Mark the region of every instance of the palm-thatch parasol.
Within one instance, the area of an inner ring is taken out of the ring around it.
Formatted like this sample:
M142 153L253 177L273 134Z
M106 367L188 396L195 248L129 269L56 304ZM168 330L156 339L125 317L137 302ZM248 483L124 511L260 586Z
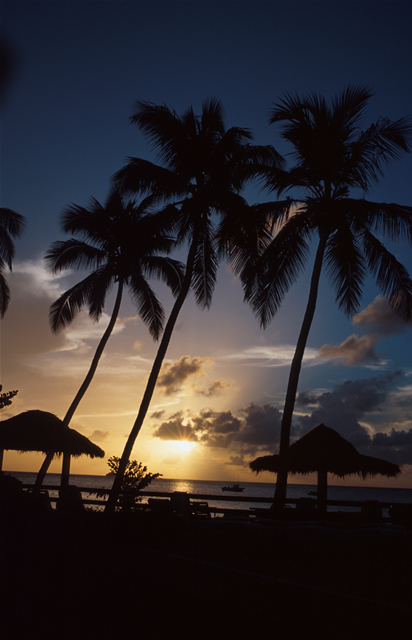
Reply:
M31 410L22 413L0 422L0 450L14 450L22 452L36 451L46 453L52 452L58 455L78 456L85 455L102 458L105 454L103 450L77 431L66 426L58 417L51 413L39 410Z
M369 476L383 475L389 477L396 477L402 471L398 465L373 457L359 454L353 445L331 428L321 424L290 446L287 458L287 467L289 473L307 474L313 472L318 472L318 510L326 513L327 495L327 472L331 473L339 477L357 474L364 479ZM268 455L257 458L249 464L251 470L257 473L265 471L277 472L280 466L280 455Z

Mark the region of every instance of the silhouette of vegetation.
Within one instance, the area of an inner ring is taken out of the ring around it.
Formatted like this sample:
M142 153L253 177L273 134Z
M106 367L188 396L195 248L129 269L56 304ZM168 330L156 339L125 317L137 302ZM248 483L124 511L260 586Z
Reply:
M174 245L174 239L169 235L170 222L154 213L153 208L156 199L148 196L138 205L132 200L127 201L118 189L112 189L104 205L92 198L89 208L72 205L63 212L62 221L63 231L80 237L53 243L45 258L49 270L55 274L67 269L92 268L91 273L60 296L50 309L50 323L53 331L57 332L72 322L82 308L87 306L90 317L97 322L103 313L106 297L113 285L117 284L117 295L109 323L99 343L87 374L63 420L63 424L67 426L92 381L102 354L112 332L119 314L123 291L127 288L142 320L148 327L153 338L157 340L162 330L164 319L164 310L146 278L154 276L165 281L175 296L180 291L184 274L183 264L161 254L170 252ZM40 472L44 478L53 456L50 451ZM66 484L70 457L66 455L66 465L61 482Z
M1 384L0 387L0 409L2 409L7 406L10 406L12 403L12 399L17 395L18 391L19 390L14 390L12 391L1 393L3 388ZM3 460L4 452L3 448L0 448L0 473L1 472Z
M132 513L138 510L138 505L142 498L140 492L150 485L152 481L162 476L160 473L154 473L147 472L147 467L140 462L133 460L127 462L126 469L123 478L122 483L117 502L116 510L125 513ZM117 474L120 462L120 457L113 456L107 460L111 474ZM98 497L104 497L110 493L104 489L93 491L90 495L95 495Z
M246 299L251 303L263 327L276 314L289 288L305 267L309 254L309 240L317 237L317 249L312 274L308 301L289 375L280 436L280 459L285 461L289 447L291 424L302 361L317 302L319 281L323 266L335 291L337 304L348 316L353 316L359 309L364 281L369 271L394 310L408 320L412 318L412 282L406 269L384 245L382 240L397 240L412 241L411 207L394 204L378 203L351 196L352 190L361 189L365 194L383 174L384 168L410 149L412 130L410 121L404 118L393 122L382 117L363 131L360 127L367 103L373 94L367 87L354 86L346 89L329 104L323 97L315 94L301 97L289 94L275 104L271 112L270 123L283 123L282 137L292 145L295 164L290 168L277 168L267 171L265 178L266 187L280 195L295 190L295 194L286 200L256 206L256 212L270 221L276 232L271 242L258 259L252 254L250 266L237 269L242 277ZM287 465L281 464L278 471L274 507L283 509L287 484Z
M12 404L12 399L17 395L18 391L19 390L15 390L7 392L1 393L3 388L1 384L0 387L0 409L2 409L6 406L8 406Z
M0 317L3 318L7 310L10 300L10 290L4 273L7 266L12 271L12 263L15 253L15 248L13 238L18 238L23 233L25 225L25 218L21 215L10 209L6 208L0 208Z
M139 411L123 452L111 494L107 502L106 511L113 511L120 489L127 462L130 457L134 443L147 413L161 367L180 311L190 290L193 289L197 304L202 307L210 306L215 285L220 253L224 251L224 244L219 247L213 216L220 216L221 221L230 215L232 221L249 211L247 204L240 192L248 180L258 175L263 164L277 165L280 158L272 147L259 147L248 144L252 137L249 130L235 127L225 130L223 106L219 101L213 99L203 104L202 116L196 116L191 107L180 117L166 105L157 106L146 102L136 102L136 111L130 120L142 130L156 152L161 164L157 165L144 159L132 158L126 166L116 174L115 181L125 190L140 193L149 192L170 203L164 210L175 227L178 247L184 242L188 243L185 279L169 316L141 403Z

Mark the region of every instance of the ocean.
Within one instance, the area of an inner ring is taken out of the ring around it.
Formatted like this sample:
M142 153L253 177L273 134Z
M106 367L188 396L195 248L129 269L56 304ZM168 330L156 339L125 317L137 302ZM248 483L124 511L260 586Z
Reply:
M245 490L241 493L222 492L222 487L233 483L220 481L184 480L158 478L146 489L150 491L167 492L182 491L192 494L198 494L217 495L216 500L208 500L209 504L221 508L238 508L247 509L258 506L265 508L270 506L275 491L275 483L242 482L241 485ZM328 488L328 500L357 501L375 500L384 503L403 503L412 504L412 489L377 488L363 487L335 486L331 485ZM72 474L70 478L70 484L89 490L82 493L83 498L90 498L89 492L99 488L111 488L114 478L110 476L82 475ZM311 492L316 491L316 485L288 484L287 498L295 499L311 497ZM6 472L26 484L34 484L36 477L36 473L22 472ZM234 496L267 498L267 503L239 502L234 502L226 499ZM60 485L60 474L47 474L43 483L44 487ZM328 510L354 510L349 507L337 507L329 506ZM50 497L57 496L58 491L50 490ZM142 502L147 501L144 496Z

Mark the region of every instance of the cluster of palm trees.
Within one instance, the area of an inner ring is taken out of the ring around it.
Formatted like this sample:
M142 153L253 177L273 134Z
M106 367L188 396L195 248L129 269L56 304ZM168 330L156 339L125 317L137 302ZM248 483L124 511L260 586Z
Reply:
M225 130L223 105L215 98L204 103L199 117L189 108L181 117L165 105L137 102L131 122L140 128L157 156L158 164L134 157L114 176L112 189L104 206L92 199L89 208L70 206L63 214L62 229L74 237L52 245L45 258L53 274L68 268L90 267L92 273L65 293L50 307L51 328L56 331L70 323L81 308L86 307L92 320L100 319L107 293L114 283L117 287L117 296L109 324L100 342L89 371L63 421L68 424L89 385L118 315L123 291L127 287L140 316L159 345L135 421L121 457L106 511L114 511L127 464L148 409L176 322L189 292L193 291L197 304L207 308L211 303L220 259L227 259L243 284L245 298L265 327L278 310L286 293L306 264L312 239L318 241L307 306L290 372L283 415L279 456L283 460L289 447L291 425L301 365L315 309L322 266L326 267L339 307L350 317L359 309L364 279L369 271L394 310L410 321L412 314L412 282L406 269L384 246L384 240L402 239L412 244L412 207L366 201L365 193L382 177L385 166L411 149L412 125L406 118L393 122L383 117L364 130L360 127L371 92L368 87L352 86L329 103L321 96L287 94L272 108L270 123L282 123L282 137L292 146L292 166L271 146L253 146L250 130L234 127ZM168 318L147 280L151 275L163 279L176 297ZM276 194L276 200L251 206L241 194L246 184L257 179L268 192ZM286 495L287 469L281 465L277 476L275 506L282 508ZM185 244L187 248L185 265L168 257L172 250ZM357 199L350 194L359 188L365 196ZM132 198L141 197L138 205Z

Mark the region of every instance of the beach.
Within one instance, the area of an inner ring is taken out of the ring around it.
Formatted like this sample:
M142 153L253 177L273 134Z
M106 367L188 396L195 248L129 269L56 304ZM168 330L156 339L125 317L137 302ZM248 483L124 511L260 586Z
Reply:
M310 523L296 525L276 523L254 524L223 519L204 521L153 518L115 514L109 518L100 513L69 514L54 511L47 513L14 513L1 520L2 624L7 630L6 638L105 640L109 638L243 638L271 636L284 639L309 637L342 639L371 638L409 638L411 618L411 538L399 528L378 526L342 528Z

